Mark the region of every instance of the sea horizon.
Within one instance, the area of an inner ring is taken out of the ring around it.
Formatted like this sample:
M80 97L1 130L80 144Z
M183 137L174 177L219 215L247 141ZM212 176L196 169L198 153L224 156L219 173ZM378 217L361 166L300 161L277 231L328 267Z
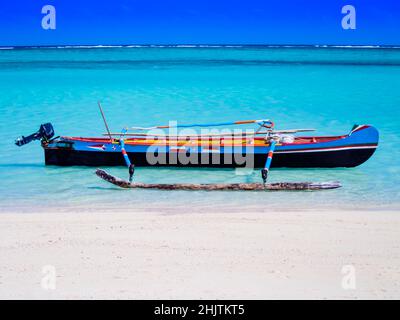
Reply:
M249 43L247 44L223 43L219 44L207 43L133 43L129 44L59 44L37 45L0 45L0 49L58 49L75 48L79 49L88 48L150 48L159 48L335 48L344 49L348 48L367 49L400 49L400 44L384 44L380 45L372 44L253 44Z

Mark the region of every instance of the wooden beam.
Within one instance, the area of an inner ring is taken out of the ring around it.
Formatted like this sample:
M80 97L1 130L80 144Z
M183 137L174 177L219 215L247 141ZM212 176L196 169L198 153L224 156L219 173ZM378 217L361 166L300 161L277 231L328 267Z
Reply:
M104 180L122 188L139 189L148 189L171 190L186 190L197 191L201 190L208 191L265 191L294 190L312 190L333 189L341 187L340 182L324 182L320 183L306 182L281 182L264 184L260 183L244 183L222 184L186 184L182 183L172 184L157 184L135 183L131 183L123 179L116 177L101 169L97 169L95 174Z

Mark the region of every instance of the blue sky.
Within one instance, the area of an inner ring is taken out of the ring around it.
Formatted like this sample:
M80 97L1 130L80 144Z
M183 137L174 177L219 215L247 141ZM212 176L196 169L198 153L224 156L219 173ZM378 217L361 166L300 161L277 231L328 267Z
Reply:
M0 46L10 45L115 44L340 44L347 45L351 44L400 45L400 0L263 0L166 0L162 1L150 0L62 0L0 0ZM357 30L343 30L341 24L342 17L341 8L348 3L356 7ZM45 30L41 28L42 7L47 4L54 5L56 9L56 30Z

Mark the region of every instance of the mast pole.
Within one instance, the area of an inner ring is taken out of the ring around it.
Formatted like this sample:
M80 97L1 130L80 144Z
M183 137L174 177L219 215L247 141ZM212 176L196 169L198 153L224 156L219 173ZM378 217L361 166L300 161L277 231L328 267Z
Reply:
M113 140L113 139L107 123L103 110L101 106L101 104L99 100L98 102L98 106L103 119L104 124L105 124L106 129L110 139L111 144Z

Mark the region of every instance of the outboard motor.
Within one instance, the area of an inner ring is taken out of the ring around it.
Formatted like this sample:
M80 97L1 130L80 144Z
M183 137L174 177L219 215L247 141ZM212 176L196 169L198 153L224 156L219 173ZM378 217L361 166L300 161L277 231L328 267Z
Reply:
M39 139L46 141L50 140L54 135L54 131L53 127L51 123L44 123L46 124L42 124L37 132L30 135L26 137L22 136L16 139L15 144L18 146L22 146L31 142L35 140L41 140Z

